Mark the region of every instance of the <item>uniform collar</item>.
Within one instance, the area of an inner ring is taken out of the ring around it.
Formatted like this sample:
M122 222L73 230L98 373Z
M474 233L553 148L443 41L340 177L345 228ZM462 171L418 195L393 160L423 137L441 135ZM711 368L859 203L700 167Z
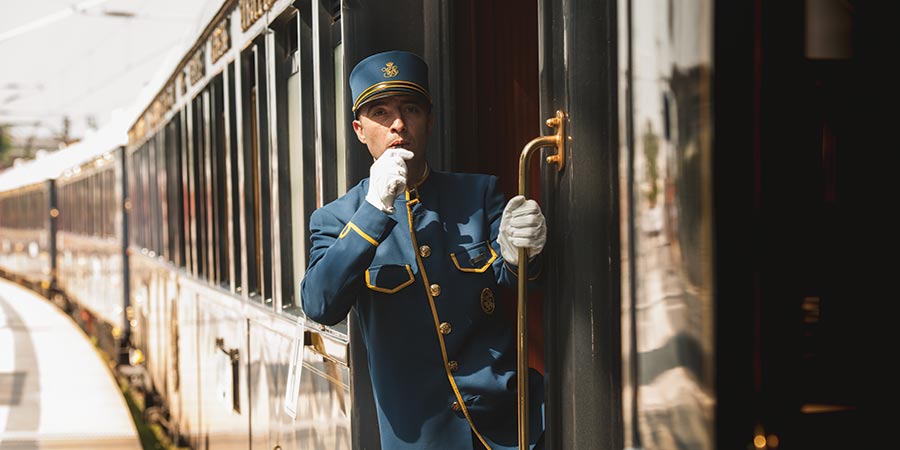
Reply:
M415 190L417 189L424 184L424 183L428 178L431 172L430 167L426 161L426 166L423 174L419 181L415 185L411 186L407 186L407 190Z
M406 201L414 200L418 200L419 196L418 192L427 180L431 173L430 167L426 162L426 167L423 175L420 180L416 184L411 186L407 186L406 197Z

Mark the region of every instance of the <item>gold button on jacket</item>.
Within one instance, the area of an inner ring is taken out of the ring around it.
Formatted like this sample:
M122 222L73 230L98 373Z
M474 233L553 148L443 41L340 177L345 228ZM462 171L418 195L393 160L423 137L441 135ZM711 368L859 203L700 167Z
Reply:
M447 322L442 322L439 327L441 334L446 335L450 334L452 330L451 324Z
M421 245L419 248L419 253L422 258L428 258L431 254L431 249L429 245Z
M441 289L440 285L436 284L432 284L430 287L430 291L433 297L438 297L441 293Z

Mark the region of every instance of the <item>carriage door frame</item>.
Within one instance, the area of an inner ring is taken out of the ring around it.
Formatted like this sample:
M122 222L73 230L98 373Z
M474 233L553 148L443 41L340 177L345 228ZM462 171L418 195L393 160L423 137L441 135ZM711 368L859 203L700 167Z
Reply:
M558 109L567 114L568 139L566 145L566 162L560 172L555 165L544 165L542 170L543 206L548 225L548 243L544 267L546 279L545 328L546 448L618 450L622 448L620 267L618 193L617 2L612 0L541 0L538 5L539 49L539 71L541 95L541 120L553 117ZM543 126L541 134L548 135L553 131Z

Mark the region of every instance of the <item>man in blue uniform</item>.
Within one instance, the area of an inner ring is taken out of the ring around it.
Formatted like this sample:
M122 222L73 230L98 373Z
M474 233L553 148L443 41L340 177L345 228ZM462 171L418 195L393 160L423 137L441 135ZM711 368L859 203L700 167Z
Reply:
M499 285L516 286L518 247L527 248L531 277L540 271L538 256L545 244L545 220L536 202L518 196L505 203L494 176L431 171L425 159L426 146L434 121L425 63L413 53L393 51L373 55L360 62L351 73L355 133L374 158L369 176L337 200L315 211L312 216L310 261L302 286L302 305L309 318L322 324L336 324L355 307L366 346L383 450L518 449L515 326L496 306L494 293ZM533 369L530 375L530 440L534 445L543 434L543 380Z

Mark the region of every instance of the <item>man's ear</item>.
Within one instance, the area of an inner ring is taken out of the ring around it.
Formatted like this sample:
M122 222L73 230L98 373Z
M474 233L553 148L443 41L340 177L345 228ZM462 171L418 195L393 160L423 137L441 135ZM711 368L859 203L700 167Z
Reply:
M359 141L363 144L367 144L365 136L362 129L363 128L361 122L358 120L354 120L352 123L355 132Z

